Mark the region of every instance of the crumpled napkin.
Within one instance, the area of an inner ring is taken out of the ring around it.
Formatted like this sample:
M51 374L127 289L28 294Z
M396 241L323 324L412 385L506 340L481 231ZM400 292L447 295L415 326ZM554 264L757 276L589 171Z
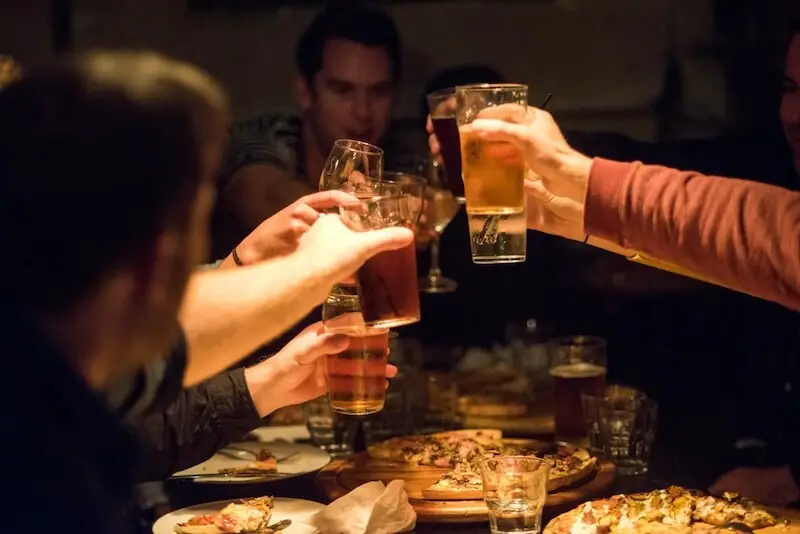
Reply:
M416 513L409 503L403 480L394 480L386 486L379 481L365 483L344 496L336 500L307 521L322 534L393 534L412 530L416 523Z

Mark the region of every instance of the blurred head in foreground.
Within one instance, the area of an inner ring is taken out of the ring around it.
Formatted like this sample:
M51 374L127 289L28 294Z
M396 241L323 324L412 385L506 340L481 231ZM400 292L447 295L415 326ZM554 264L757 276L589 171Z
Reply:
M116 374L164 354L175 332L178 308L191 268L202 261L206 250L208 215L214 199L214 178L224 145L228 114L226 98L216 81L194 67L153 53L101 52L77 57L45 69L29 71L0 90L0 247L9 259L0 266L0 292L26 309L93 388L102 387Z

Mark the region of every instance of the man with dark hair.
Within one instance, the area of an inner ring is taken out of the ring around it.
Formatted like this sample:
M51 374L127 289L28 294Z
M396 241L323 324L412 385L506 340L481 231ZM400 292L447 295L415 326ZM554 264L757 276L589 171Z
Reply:
M0 377L3 433L0 451L6 458L29 459L10 463L6 475L21 497L4 513L3 530L13 532L125 533L131 526L126 515L136 474L136 447L103 397L123 382L126 395L112 404L124 411L140 397L144 382L125 380L143 367L162 361L159 398L168 403L183 385L193 385L236 362L255 347L281 333L323 300L334 284L353 273L370 255L410 243L411 231L351 233L334 215L319 215L292 253L245 268L191 274L206 252L208 219L214 196L214 181L226 138L227 103L221 88L208 76L189 65L148 53L98 53L28 74L0 90L0 246L11 258L0 265L0 338L5 351L5 367ZM318 393L316 361L278 361L270 372L274 395L293 403Z
M402 73L402 53L399 33L391 17L382 10L363 1L333 2L316 17L299 40L295 56L297 75L295 85L297 97L302 113L299 117L266 114L234 124L231 130L231 149L224 166L220 183L220 205L215 217L215 252L217 257L227 254L231 248L265 219L302 196L318 189L319 177L329 151L336 139L350 138L380 145L386 149L386 157L400 156L405 152L388 130L395 87Z

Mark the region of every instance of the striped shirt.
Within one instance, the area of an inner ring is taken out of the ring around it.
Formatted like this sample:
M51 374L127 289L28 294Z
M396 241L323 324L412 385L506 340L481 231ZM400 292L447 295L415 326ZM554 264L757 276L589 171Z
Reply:
M301 118L296 116L276 115L266 114L233 123L230 130L230 147L221 174L219 184L220 189L224 188L238 170L250 164L263 163L272 165L287 172L295 179L308 182L303 152L304 148L301 138ZM419 159L407 145L403 143L395 130L390 129L381 145L385 152L384 166L388 170L409 170L412 161Z

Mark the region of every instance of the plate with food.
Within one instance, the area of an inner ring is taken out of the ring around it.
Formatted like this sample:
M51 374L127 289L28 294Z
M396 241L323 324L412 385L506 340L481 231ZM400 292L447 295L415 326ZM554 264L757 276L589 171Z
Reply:
M270 443L250 442L230 444L202 463L174 474L172 479L185 479L200 483L223 484L238 484L287 479L319 470L329 464L331 459L329 454L311 445L277 442Z
M215 501L174 511L158 519L153 526L153 534L275 534L279 532L287 534L310 534L317 530L308 524L311 517L324 508L323 504L300 499L276 498L266 496L256 498L231 501Z
M714 530L719 532L721 528L749 532L780 532L797 531L797 512L783 512L772 510L734 494L727 494L718 497L672 485L665 489L626 495L617 495L610 498L591 501L582 504L570 511L558 516L548 523L543 534L611 534L615 532L656 534L661 533L691 534Z

